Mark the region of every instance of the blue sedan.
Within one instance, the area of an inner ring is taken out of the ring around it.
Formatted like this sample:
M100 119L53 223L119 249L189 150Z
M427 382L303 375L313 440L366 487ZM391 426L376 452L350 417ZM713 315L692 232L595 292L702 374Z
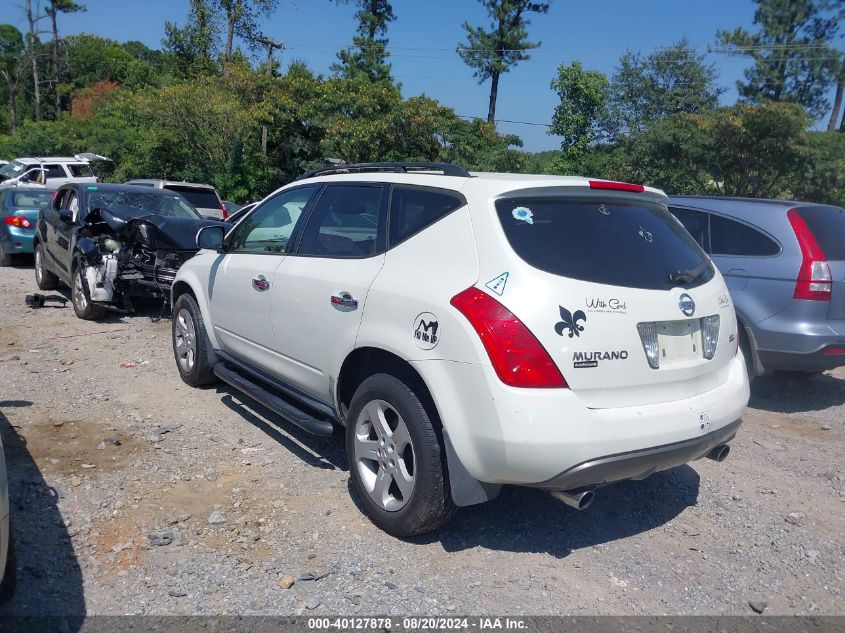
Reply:
M13 254L33 253L33 239L35 235L35 225L39 209L49 205L52 200L55 190L42 187L0 187L0 240L0 266L10 266Z

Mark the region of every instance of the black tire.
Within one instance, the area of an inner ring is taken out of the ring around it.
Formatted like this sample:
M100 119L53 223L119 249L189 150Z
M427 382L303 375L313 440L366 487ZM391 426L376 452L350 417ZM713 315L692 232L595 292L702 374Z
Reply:
M59 281L58 277L47 269L44 263L46 256L43 245L39 242L36 246L34 255L35 259L34 266L36 282L39 289L44 290L54 290L57 288Z
M193 387L200 387L217 382L217 378L213 371L213 366L209 361L210 344L208 340L204 323L199 306L191 295L186 293L179 296L172 311L172 346L178 371L183 382ZM190 345L190 341L185 339L185 334L193 327L193 338L194 350L192 363L187 362L187 357L183 359L184 347L178 349L177 342L181 336L184 346ZM190 326L186 325L190 321Z
M753 382L757 376L754 363L750 342L743 326L738 323L739 339L739 345L744 357L749 385Z
M17 564L14 544L14 540L12 534L12 523L10 517L9 526L8 545L6 563L0 588L0 604L4 603L11 599L15 592L17 581L16 573L17 569L16 564Z
M82 288L82 266L78 265L74 267L72 274L71 293L71 302L77 317L84 320L96 320L102 317L106 310L101 306L92 303L85 294Z
M2 246L0 246L0 267L6 267L11 266L12 262L12 255L6 253L2 250Z
M350 472L352 493L370 520L377 526L393 536L405 538L437 530L451 518L456 508L452 500L447 471L445 451L436 427L436 412L427 410L420 396L423 392L420 385L408 384L388 374L376 374L366 379L357 389L352 399L346 429L346 449ZM364 406L379 400L396 410L407 428L413 451L413 488L403 506L396 510L389 510L377 503L368 491L362 478L362 468L356 460L356 427Z

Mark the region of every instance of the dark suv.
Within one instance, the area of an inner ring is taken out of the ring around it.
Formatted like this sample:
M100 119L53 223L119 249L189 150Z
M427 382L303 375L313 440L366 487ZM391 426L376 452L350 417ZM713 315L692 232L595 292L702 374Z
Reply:
M751 376L777 371L819 372L845 365L845 211L841 207L796 202L734 198L677 196L670 198L669 208L711 257L725 278L740 324L740 344L745 354Z

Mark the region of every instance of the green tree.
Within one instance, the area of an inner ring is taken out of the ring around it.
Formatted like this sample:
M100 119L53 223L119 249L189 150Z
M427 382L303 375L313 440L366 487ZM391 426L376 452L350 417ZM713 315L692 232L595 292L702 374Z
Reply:
M830 44L840 25L837 17L825 13L820 0L754 0L757 6L754 17L754 24L760 27L754 34L740 27L731 32L719 31L716 38L730 53L750 57L755 64L744 72L746 81L736 82L741 97L753 104L766 100L798 103L816 120L827 111L828 105L825 93L837 75L839 56Z
M562 136L560 161L571 162L579 160L599 135L599 124L604 116L609 82L603 73L592 70L585 70L579 61L575 61L569 66L559 65L557 78L551 81L551 87L558 95L560 102L555 110L548 133L555 135Z
M17 96L20 79L23 72L25 48L23 36L17 28L8 24L0 24L0 75L4 79L7 95L9 114L8 128L13 135L16 131L17 125Z
M388 24L396 18L389 0L353 0L358 10L355 15L357 22L357 34L353 38L353 46L338 52L339 63L332 66L332 70L346 78L353 78L362 75L376 82L392 82L390 64L386 62L388 57L387 46L388 40L386 36ZM347 4L351 0L336 0Z
M230 65L233 60L233 42L236 35L252 45L260 34L258 26L258 19L261 14L269 15L276 9L278 0L212 0L214 7L222 13L225 29L224 54L224 74L228 73Z
M467 41L458 45L457 52L466 64L474 69L474 76L482 83L491 78L487 122L494 123L500 75L509 71L515 64L530 59L528 51L539 47L541 43L528 41L527 27L530 23L526 15L531 13L546 14L551 2L535 2L528 0L478 0L486 9L491 19L491 24L489 30L482 27L474 27L468 22L464 22L463 27L467 34Z
M61 109L61 97L59 88L60 82L60 71L59 36L57 22L57 17L59 13L73 13L87 10L85 6L77 3L73 0L49 0L48 4L45 11L51 23L52 67L53 91L54 95L55 115L58 119Z
M220 26L216 15L209 5L208 0L190 0L190 5L187 23L181 28L170 22L165 22L165 38L161 44L177 59L177 74L184 77L196 75L211 74L214 68L217 55L217 43L220 33Z
M75 90L86 87L99 81L110 81L129 88L139 88L159 83L161 78L155 67L149 63L136 58L116 41L89 34L82 34L67 37L63 40L67 58L67 77L71 80L61 86L62 93L71 93Z
M699 113L717 107L719 97L723 90L717 86L718 75L714 67L704 63L703 57L694 53L688 40L684 38L671 46L657 49L646 57L628 50L622 57L610 83L606 117L602 127L610 138L616 140L630 133L641 131L651 122L680 113Z

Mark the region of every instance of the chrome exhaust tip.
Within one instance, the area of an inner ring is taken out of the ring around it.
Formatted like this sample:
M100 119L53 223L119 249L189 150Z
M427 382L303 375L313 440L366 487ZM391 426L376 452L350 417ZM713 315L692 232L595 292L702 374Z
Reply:
M550 492L553 497L567 505L580 511L586 510L592 503L595 496L593 491L589 490L578 492L555 491Z
M730 452L730 445L725 444L714 447L706 455L706 457L717 462L722 462L726 459Z

